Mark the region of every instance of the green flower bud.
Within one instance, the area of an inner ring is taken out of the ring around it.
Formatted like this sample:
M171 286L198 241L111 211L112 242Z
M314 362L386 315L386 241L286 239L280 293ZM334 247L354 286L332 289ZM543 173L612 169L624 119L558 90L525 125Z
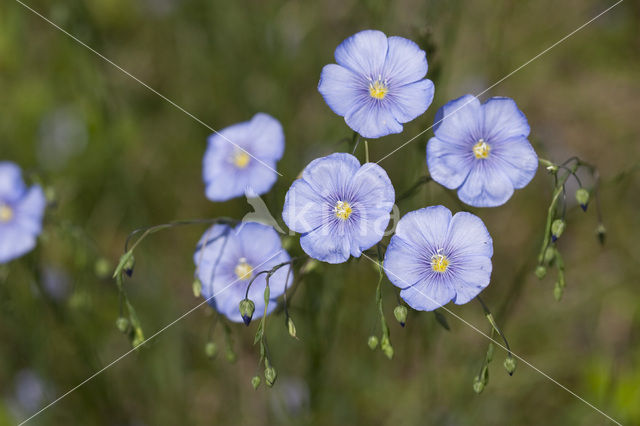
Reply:
M560 301L563 295L563 288L558 281L555 285L554 290L554 298L556 301Z
M556 254L556 250L554 246L550 246L545 250L544 257L544 263L549 264L554 260Z
M292 337L297 339L296 333L296 329L295 325L293 321L289 316L287 319L287 328L290 335Z
M140 345L145 341L144 336L141 328L137 327L136 327L134 331L134 337L132 341L132 346L136 347Z
M199 278L196 277L194 281L193 280L192 288L194 296L195 298L200 297L202 288L202 284Z
M237 358L236 354L235 353L231 347L227 347L227 349L225 355L228 362L232 364L236 362Z
M210 341L206 343L205 348L205 353L208 358L212 359L217 355L218 349L216 343Z
M564 231L566 226L565 222L561 219L558 219L554 220L551 226L552 240L554 242L561 236Z
M371 335L368 339L367 343L369 347L371 350L375 350L378 345L379 341L378 337L374 336L376 335Z
M403 328L405 326L408 310L405 305L399 305L397 306L396 306L393 312L396 319L400 324Z
M535 274L539 279L543 279L546 275L547 271L546 267L542 265L538 265L535 270Z
M590 196L589 191L583 188L581 188L576 191L575 196L577 201L580 205L584 212L585 211L586 211Z
M271 366L267 366L269 367L266 367L264 372L266 385L269 387L272 387L277 377L277 374L276 370Z
M251 382L251 384L254 390L257 390L261 383L261 379L260 377L256 375L257 376L252 377Z
M606 238L606 229L602 223L600 223L597 228L596 230L599 241L601 245L604 245Z
M394 354L394 350L388 338L384 337L383 338L381 344L381 349L387 358L391 360L392 359Z
M475 378L474 376L473 386L473 390L478 394L482 393L483 389L484 391L485 384L483 380L480 377L476 376Z
M314 270L321 265L320 262L317 261L313 259L311 259L305 263L300 270L300 274L304 275Z
M250 324L253 314L255 310L255 306L254 302L248 299L243 299L239 305L240 312L243 320L246 326Z
M119 317L116 321L116 326L120 332L125 333L126 333L127 330L129 326L129 322L127 318L121 317Z
M516 361L514 357L508 356L505 360L503 364L504 367L510 376L515 372L516 366Z
M132 253L130 255L124 265L124 270L126 274L130 277L132 276L135 264L135 259Z

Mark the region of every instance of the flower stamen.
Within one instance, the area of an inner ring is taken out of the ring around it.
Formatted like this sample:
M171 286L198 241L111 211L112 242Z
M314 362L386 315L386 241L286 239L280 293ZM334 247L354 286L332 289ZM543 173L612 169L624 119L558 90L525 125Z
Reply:
M376 99L381 100L385 97L388 92L388 88L386 84L382 81L380 77L374 82L369 82L369 90L370 96Z
M238 263L235 267L234 271L236 275L239 280L246 280L252 277L253 269L247 262L245 257L240 258Z
M438 252L438 253L432 256L431 259L431 266L433 270L434 271L440 273L444 273L447 269L449 265L449 261L447 257L444 255Z
M341 201L338 201L335 206L334 208L334 212L335 214L339 219L346 220L349 218L352 212L352 209L349 203Z
M0 222L6 222L10 221L13 217L13 209L9 206L5 204L0 204Z
M232 161L235 166L240 169L242 169L246 167L250 161L250 159L251 159L249 155L246 151L238 150L237 150L234 155Z
M483 139L480 139L473 147L472 149L474 154L476 158L481 159L486 159L489 155L490 149L491 149L490 145L486 143Z

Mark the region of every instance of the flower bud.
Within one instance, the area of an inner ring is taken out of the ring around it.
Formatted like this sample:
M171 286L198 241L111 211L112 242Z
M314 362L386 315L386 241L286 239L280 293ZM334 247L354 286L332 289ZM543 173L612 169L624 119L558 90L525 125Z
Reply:
M217 355L218 349L217 345L213 342L209 341L205 346L205 353L208 358L212 359Z
M546 275L547 271L546 267L542 265L538 265L535 270L535 274L539 279L543 279Z
M255 310L255 306L254 302L248 299L243 299L239 305L240 312L243 320L246 326L250 324L253 314Z
M225 355L228 362L232 364L236 362L237 357L235 353L231 347L227 347L227 349Z
M132 346L136 347L140 345L144 342L144 336L141 328L140 327L136 327L134 331L134 337L132 341Z
M124 265L124 270L126 274L130 277L132 276L135 264L135 259L132 253L131 253L128 258L125 264Z
M272 387L277 377L277 374L276 369L269 365L270 366L266 367L264 372L266 385L269 387Z
M103 258L99 258L94 265L94 272L97 277L101 279L104 279L109 277L112 267L110 263L107 259Z
M549 264L554 260L556 254L556 250L554 246L550 246L545 250L544 257L544 263Z
M584 212L585 211L586 211L590 196L589 191L583 188L580 188L576 191L575 196L577 201L580 205Z
M202 288L202 284L199 278L196 277L194 281L193 280L192 288L194 296L195 298L200 297Z
M399 305L397 306L396 306L393 312L396 319L400 324L403 328L405 325L408 311L405 305Z
M473 386L473 390L478 394L482 393L482 390L483 392L485 386L484 382L480 377L476 376L475 378L474 376Z
M599 241L601 245L604 245L606 238L606 229L602 223L600 223L597 228L596 230Z
M383 337L381 344L381 349L387 358L391 360L392 359L394 354L394 350L388 338L387 337Z
M317 261L313 259L310 259L304 264L300 270L300 274L304 275L314 270L318 267L320 266L320 262Z
M562 219L555 219L551 226L552 240L554 242L561 236L565 229L566 224L565 223Z
M251 384L254 390L257 390L261 382L261 378L260 377L256 375L257 376L252 377L251 382Z
M510 376L515 372L516 366L516 361L512 356L508 356L505 360L503 364L504 367Z
M554 293L554 298L556 301L560 301L562 297L563 293L563 287L558 284L560 283L556 283L553 293Z
M127 330L129 326L129 320L123 317L119 317L116 321L116 326L120 332L125 333Z
M297 339L296 332L296 328L294 323L290 316L287 319L287 328L290 335L292 337Z
M371 335L368 339L367 343L368 345L371 350L375 350L378 345L379 341L379 340L375 335Z

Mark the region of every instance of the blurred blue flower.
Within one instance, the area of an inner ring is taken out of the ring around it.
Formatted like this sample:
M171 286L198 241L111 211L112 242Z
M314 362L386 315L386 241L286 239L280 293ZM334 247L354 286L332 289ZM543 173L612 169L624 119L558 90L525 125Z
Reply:
M209 136L208 147L203 160L203 177L206 187L206 197L213 201L224 201L247 194L260 195L268 192L277 179L276 162L282 157L284 149L284 133L281 125L275 118L263 113L258 113L250 121L235 124Z
M354 156L346 153L336 153L313 161L303 171L302 178L295 181L287 192L283 212L283 219L290 229L302 234L300 241L303 250L313 258L330 263L343 263L351 256L360 257L361 251L371 247L380 241L388 224L395 197L394 189L385 171L378 164L368 163L362 166Z
M0 162L0 263L5 263L18 257L32 250L36 244L36 239L42 229L42 223L46 202L44 194L40 186L35 185L28 189L22 179L20 167L10 162Z
M458 189L458 196L463 202L476 207L494 207L504 204L512 195L515 189L524 188L535 175L538 165L538 158L527 138L530 131L526 118L512 99L503 97L493 97L483 104L473 95L465 95L446 104L436 113L434 135L429 141L427 147L427 162L429 171L433 179L449 189Z
M290 260L290 256L282 247L279 235L273 228L258 223L248 222L239 225L233 229L227 225L216 224L206 231L197 246L194 256L197 276L202 283L202 294L212 307L232 321L243 322L239 309L240 301L244 299L247 287L252 278L260 271L269 270L277 265ZM269 280L270 294L269 313L276 307L276 299L284 293L287 276L289 272L289 265L285 265L272 275ZM266 284L265 274L261 274L254 280L247 297L255 303L254 319L263 316L265 306L263 294ZM289 282L293 281L293 271L289 275Z
M426 75L428 66L425 52L415 43L402 37L388 37L380 31L366 30L349 37L336 48L334 56L337 64L326 65L322 71L318 89L331 109L337 114L344 117L348 126L366 138L377 138L394 133L400 133L403 128L402 124L409 122L425 112L433 100L434 88L432 81L422 78Z
M430 311L442 306L452 300L457 304L464 304L474 298L489 284L492 268L491 257L493 253L492 239L481 219L474 215L466 212L459 212L452 217L451 212L443 206L431 206L406 214L398 223L395 234L391 239L384 258L384 271L394 285L402 289L400 295L410 306L417 310Z

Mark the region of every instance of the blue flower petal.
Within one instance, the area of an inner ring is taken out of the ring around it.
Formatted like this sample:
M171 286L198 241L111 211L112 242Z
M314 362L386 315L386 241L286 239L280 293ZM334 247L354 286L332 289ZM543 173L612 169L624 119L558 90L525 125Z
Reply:
M46 198L41 187L37 185L33 185L26 193L14 206L14 223L26 232L37 235L42 231L42 222L46 204Z
M483 289L487 287L490 282L490 278L492 270L492 264L489 257L481 256L467 256L456 259L456 263L464 264L464 267L457 270L455 274L455 278L452 282L456 295L453 300L456 304L463 304L468 302L477 296Z
M458 191L458 195L461 201L469 205L476 207L495 207L504 204L512 195L514 191L513 184L507 175L491 161L480 160L475 162L473 167L467 178Z
M449 102L439 109L436 115L434 123L434 132L436 137L445 142L465 146L471 146L477 142L483 136L484 120L482 108L479 100L472 95L465 95Z
M249 141L247 147L254 156L263 161L268 159L273 160L279 160L283 156L285 145L285 139L283 129L281 123L273 117L264 113L256 113L248 124Z
M12 202L21 197L26 188L26 186L22 179L21 171L20 167L13 163L9 162L0 162L0 200L7 202Z
M401 218L396 228L396 235L418 248L424 250L430 250L434 252L444 247L452 215L450 210L443 206L439 205L424 208L410 212Z
M483 221L477 216L467 212L458 212L453 217L449 225L447 240L447 251L462 256L484 256L490 258L493 254L493 241Z
M466 146L443 141L433 136L429 141L427 145L427 155L426 157L428 169L431 176L435 181L450 189L457 189L466 179L473 165L473 160L471 150Z
M360 163L356 157L347 153L335 153L328 156L320 158L314 160L304 169L302 177L319 195L324 196L338 192L347 186L357 171L360 167Z
M330 225L326 224L311 232L303 235L300 237L300 243L303 250L312 257L318 260L333 264L345 262L349 257L351 250L351 242L349 236L344 236L340 237L334 234Z
M523 137L515 137L513 138L499 141L492 144L492 149L493 161L500 163L498 167L500 167L510 179L515 189L519 189L524 187L532 180L536 173L538 166L538 158L536 153L527 139Z
M336 115L344 116L357 103L361 103L369 97L368 90L368 82L361 76L342 66L334 64L330 64L323 67L320 80L318 85L318 89L325 101Z
M424 279L425 269L426 262L421 257L416 254L420 251L415 246L396 235L394 235L391 239L386 251L384 261L384 269L387 276L394 285L402 289L412 285Z
M335 58L337 63L357 73L374 78L381 74L387 53L388 43L386 35L380 31L372 30L364 30L348 38L339 45L335 51Z
M397 88L393 88L384 100L387 104L396 120L400 123L405 123L410 121L423 114L432 102L434 94L434 86L431 80L426 80L417 81Z
M0 264L5 263L21 256L32 250L36 244L36 235L18 226L13 226L10 224L2 224L0 227Z
M326 218L324 211L320 206L325 202L312 188L304 179L298 179L291 186L286 195L282 215L283 220L290 229L296 232L301 233L309 232L319 227Z
M403 127L396 119L393 114L393 108L385 102L380 102L372 98L364 102L359 103L353 106L351 110L345 115L345 123L363 137L373 139L392 134L402 132Z
M390 86L394 87L398 87L415 82L423 78L427 72L428 66L425 52L414 42L402 37L393 36L388 38L388 48L387 55L384 67L383 75L388 76Z
M422 311L431 311L440 307L451 301L456 294L452 284L445 281L442 281L437 284L431 282L429 283L425 282L419 283L401 290L400 295L405 302L414 309Z
M492 97L482 107L484 111L484 132L485 140L494 143L503 140L516 137L527 137L531 131L526 118L523 113L519 110L514 100L506 97Z

